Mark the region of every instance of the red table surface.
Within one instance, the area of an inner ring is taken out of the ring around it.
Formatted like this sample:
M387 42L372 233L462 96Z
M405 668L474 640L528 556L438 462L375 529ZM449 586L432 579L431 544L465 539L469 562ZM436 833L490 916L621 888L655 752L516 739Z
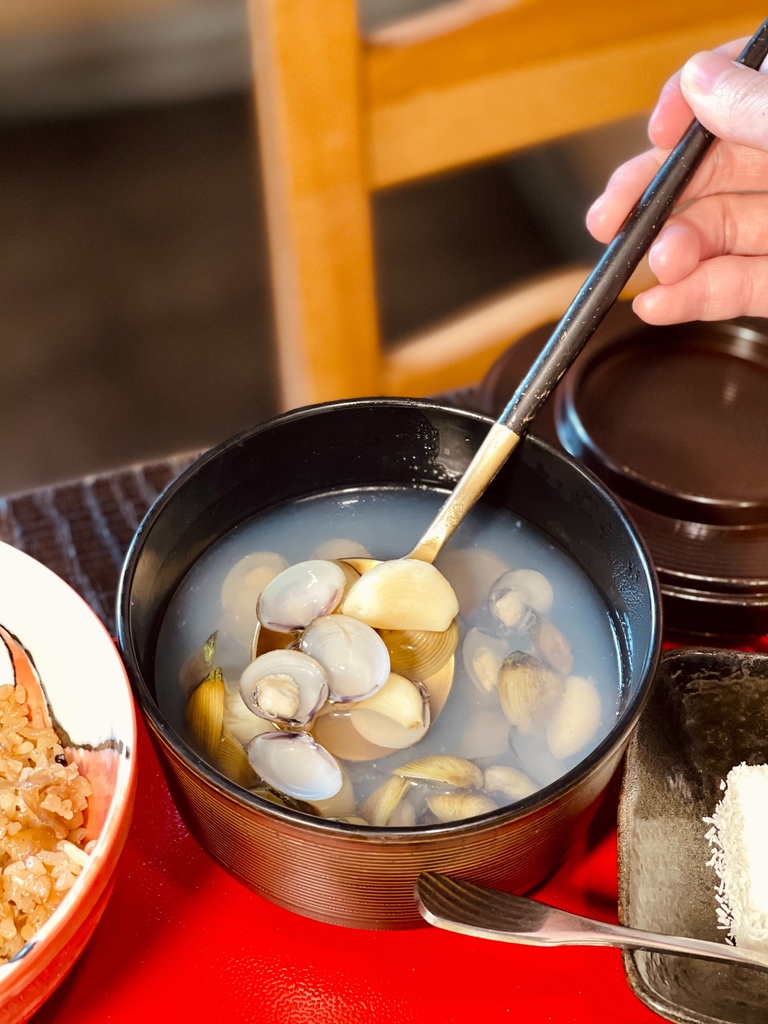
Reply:
M143 1020L170 1022L226 1021L230 1024L375 1024L454 1024L479 1021L491 1024L515 1020L561 1024L606 1021L636 1024L661 1020L632 995L624 976L619 950L576 948L545 949L483 941L429 927L394 932L354 930L318 923L273 906L228 876L191 837L171 800L146 728L140 723L138 748L139 786L132 827L117 870L114 893L86 951L60 987L34 1018L34 1024L75 1019L81 1024ZM617 901L616 822L617 785L615 779L589 834L567 862L535 895L558 906L615 922Z

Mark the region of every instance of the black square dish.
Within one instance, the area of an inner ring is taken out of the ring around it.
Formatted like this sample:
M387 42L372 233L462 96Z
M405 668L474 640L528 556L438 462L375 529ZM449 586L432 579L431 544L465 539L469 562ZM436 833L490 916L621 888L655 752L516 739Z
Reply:
M682 650L667 653L662 661L649 702L629 746L619 811L619 894L621 923L635 928L723 942L726 934L717 927L715 889L718 877L708 862L710 854L703 818L712 814L722 795L720 784L734 765L768 763L768 656L734 651ZM652 1009L671 1020L691 1024L763 1024L768 1018L768 971L643 951L624 952L626 976L635 994Z

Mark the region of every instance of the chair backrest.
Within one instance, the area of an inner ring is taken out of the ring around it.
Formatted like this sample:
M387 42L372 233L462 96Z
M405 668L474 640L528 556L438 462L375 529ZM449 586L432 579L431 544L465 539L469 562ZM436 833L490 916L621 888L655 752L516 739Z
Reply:
M753 32L765 16L755 3L706 0L655 0L614 5L603 0L452 0L443 5L361 39L355 0L249 0L261 156L269 230L282 402L285 408L330 399L379 394L418 395L466 385L479 379L499 352L515 337L562 312L583 280L583 270L567 269L522 287L455 322L382 350L378 326L370 193L650 110L665 79L693 52Z

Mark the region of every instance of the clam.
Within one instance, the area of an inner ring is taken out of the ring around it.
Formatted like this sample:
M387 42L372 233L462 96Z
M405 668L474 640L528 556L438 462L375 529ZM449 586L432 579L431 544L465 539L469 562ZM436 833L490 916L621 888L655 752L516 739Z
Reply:
M410 787L410 783L405 779L398 776L391 776L372 793L363 804L362 811L363 816L373 826L384 826L388 825L400 802Z
M533 794L539 788L535 782L519 769L505 765L492 765L485 770L484 774L483 789L488 793L499 793L513 801L520 800Z
M499 672L498 688L502 709L508 721L523 734L531 734L542 731L552 713L563 695L564 680L534 656L517 650L509 655L503 662Z
M287 795L276 790L262 781L254 787L250 788L250 792L261 799L277 806L307 814L312 814L312 808L310 804L303 801L294 799Z
M216 755L216 765L223 774L232 781L245 788L249 788L257 784L258 779L248 760L245 750L232 733L224 728Z
M414 804L408 799L404 797L399 803L390 816L388 823L389 827L394 828L408 828L414 826L417 822L417 813Z
M291 633L306 628L314 619L332 613L343 597L346 585L346 575L340 565L333 561L316 559L297 563L288 567L265 586L259 598L257 611L259 620L264 627L279 632Z
M179 673L179 678L183 694L188 695L214 667L214 661L218 630L208 637L206 641L189 655L182 664Z
M345 597L341 610L345 614L353 616L376 629L400 630L407 629L441 632L446 631L458 612L458 602L452 587L441 573L431 564L417 559L407 558L381 562L373 566L354 583Z
M261 655L244 670L240 680L240 692L245 705L256 715L267 720L292 725L304 725L310 721L326 701L329 692L327 675L322 665L313 658L300 651L287 649L274 651Z
M307 733L277 731L256 736L250 743L247 752L249 762L256 773L270 786L289 797L309 802L325 800L335 796L342 788L344 777L340 766L334 757L329 753Z
M399 673L413 679L423 679L435 674L444 666L453 655L458 644L459 635L458 624L454 619L446 631L439 632L409 629L401 630L381 630L380 634L389 652L392 671Z
M433 723L442 711L451 690L455 673L455 658L451 657L442 668L433 674L421 680L427 692L431 719Z
M423 738L430 726L430 712L427 692L422 684L395 673L391 673L383 687L370 697L350 708L350 721L358 732L371 743L388 750L408 748Z
M546 729L546 738L549 749L553 756L559 759L567 758L579 752L595 735L600 724L602 713L600 696L593 681L586 677L572 675L566 681L563 697Z
M563 676L569 675L573 667L573 655L569 642L559 629L546 617L534 613L527 631L537 653L550 667Z
M483 771L471 760L454 755L438 754L428 756L409 762L394 769L392 773L406 779L430 781L462 789L481 788L483 781Z
M390 674L390 661L388 652L382 639L370 626L346 614L334 614L316 619L304 632L300 641L301 651L322 665L327 675L330 701L335 702L357 701L372 695L383 686Z
M453 792L436 794L427 798L427 805L438 820L445 823L452 822L485 814L498 809L498 805L488 796L481 793L457 791Z
M435 564L454 587L462 616L469 619L485 604L490 590L494 582L507 571L508 567L498 554L486 548L463 549L453 548L441 553Z
M271 651L284 649L296 646L300 635L298 631L290 633L280 632L266 628L256 619L250 646L250 657L252 662L260 655Z
M354 762L367 761L390 755L392 750L370 742L356 729L351 720L351 711L354 705L344 704L327 705L313 722L312 733L316 740L335 757Z
M226 686L224 696L223 719L223 729L245 749L252 738L264 732L274 731L276 727L273 723L255 714L247 706L243 700L239 687L233 688Z
M510 730L509 723L498 708L478 711L474 714L468 727L461 737L456 748L457 754L468 759L501 755L509 752L508 736Z
M371 558L371 553L362 543L344 538L331 538L320 543L314 550L311 556L312 559L321 559L334 560L348 558Z
M259 596L265 585L287 568L287 561L283 556L275 552L259 551L250 553L236 563L229 571L222 585L220 597L222 608L230 610L240 603L244 592L249 592L249 600L252 600L254 610Z
M220 667L214 668L191 693L185 711L185 718L192 740L204 756L211 762L215 761L222 734L225 685Z
M527 615L532 611L542 613L548 612L552 605L554 597L552 586L546 576L536 570L526 569L509 570L496 580L489 595L489 607L496 619L509 629L516 630L525 628Z
M345 818L355 814L357 807L356 797L352 783L347 773L342 769L343 782L340 789L336 794L326 799L311 801L312 810L323 818Z
M477 689L482 693L489 693L497 689L499 672L503 661L509 653L509 644L501 638L491 635L478 627L474 627L467 632L462 645L462 654L465 670Z

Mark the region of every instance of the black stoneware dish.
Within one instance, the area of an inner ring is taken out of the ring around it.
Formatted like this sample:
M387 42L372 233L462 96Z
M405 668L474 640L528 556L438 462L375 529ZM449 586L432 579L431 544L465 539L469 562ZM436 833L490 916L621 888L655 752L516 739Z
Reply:
M619 810L619 889L621 923L640 929L722 942L726 939L717 926L715 890L719 880L711 864L705 817L711 816L723 794L719 786L734 765L768 763L768 656L745 652L685 649L664 655L649 702L629 745ZM763 1024L768 1018L768 972L739 965L709 962L666 954L635 951L623 953L628 980L635 993L655 1011L681 1024Z

